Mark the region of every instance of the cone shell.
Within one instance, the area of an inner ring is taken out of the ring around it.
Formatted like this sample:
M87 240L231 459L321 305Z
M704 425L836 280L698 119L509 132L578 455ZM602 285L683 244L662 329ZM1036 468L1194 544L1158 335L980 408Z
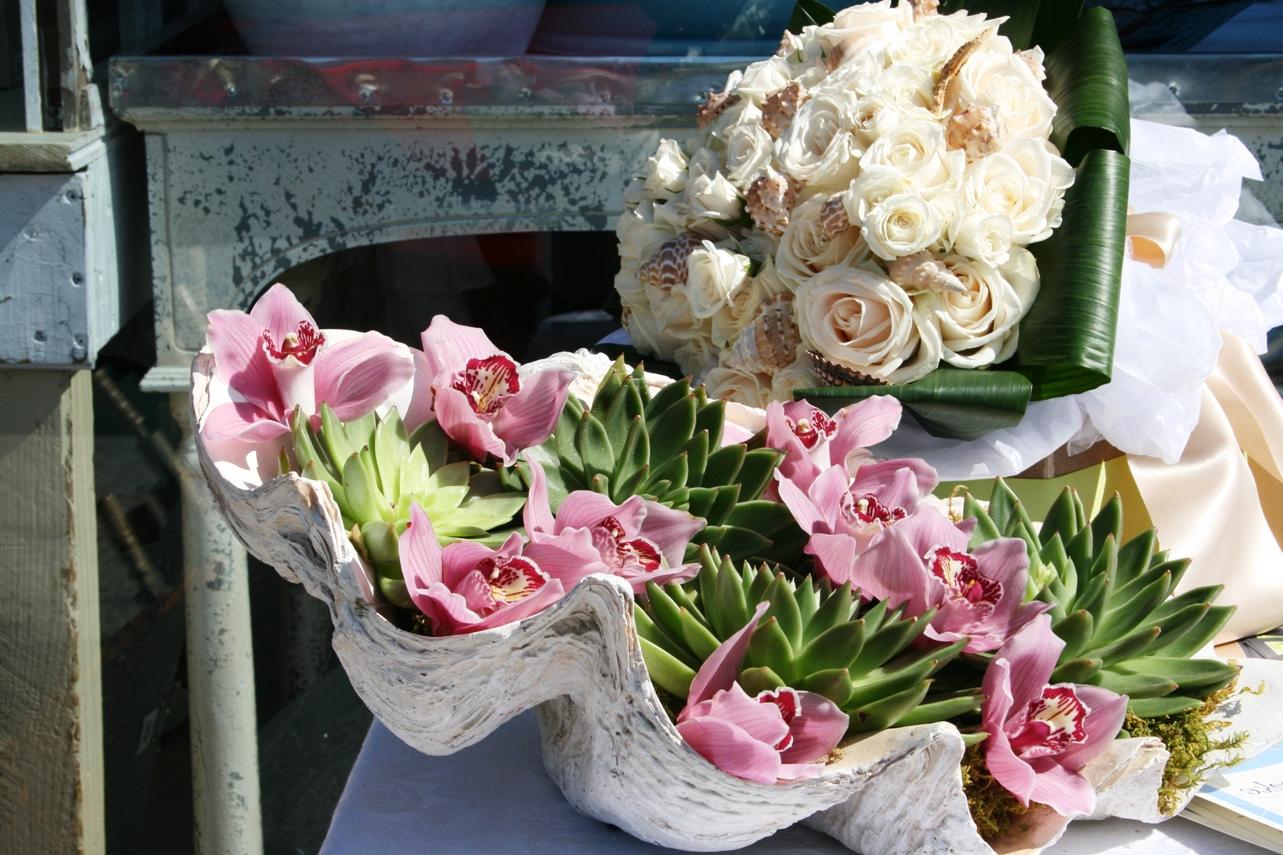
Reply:
M746 210L759 229L777 237L782 236L788 225L790 212L796 200L800 187L797 180L769 168L766 172L753 181L746 193Z
M791 122L799 106L809 97L800 83L793 81L786 86L771 93L766 98L762 107L761 125L773 139L778 139Z
M690 234L684 234L662 244L656 254L639 267L637 277L640 282L657 287L666 288L683 285L686 281L688 273L688 260L691 253L702 245L700 239Z
M851 228L850 220L841 194L835 194L823 204L820 214L820 221L826 235L831 240Z
M946 264L926 251L896 259L888 265L888 277L907 291L964 292L967 288L960 279Z
M962 45L944 65L936 82L933 91L933 101L937 112L943 112L949 87L967 61L972 57L997 30L990 27L970 41Z
M982 158L999 150L1003 146L1004 129L1000 116L996 108L969 104L965 109L955 112L948 120L945 137L947 147L952 150L963 150L969 162Z
M807 355L816 374L825 385L834 386L879 386L888 385L885 381L847 367L839 365L824 358L815 351L808 351Z
M800 341L800 334L793 316L792 295L782 295L764 303L756 316L740 333L727 357L728 363L737 368L754 374L771 374L792 364L796 358Z

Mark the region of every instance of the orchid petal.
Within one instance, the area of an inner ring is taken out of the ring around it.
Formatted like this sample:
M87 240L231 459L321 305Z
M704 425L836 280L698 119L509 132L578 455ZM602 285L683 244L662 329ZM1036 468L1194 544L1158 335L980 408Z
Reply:
M851 581L865 596L887 600L889 606L894 608L904 605L906 617L919 617L935 605L931 596L931 578L920 553L911 542L909 535L904 529L905 523L900 523L881 532L854 562Z
M523 509L523 524L528 534L532 536L537 533L553 533L554 523L548 495L546 476L540 463L527 457L527 462L530 472L530 484L525 505Z
M565 589L560 581L553 579L546 583L534 593L522 599L501 607L478 623L477 629L489 629L518 621L542 611L564 597Z
M650 540L658 547L666 562L671 567L675 567L681 563L692 537L704 527L706 521L683 510L671 508L653 501L645 500L644 505L645 514L640 527L640 535Z
M465 596L451 591L444 583L436 582L425 588L420 588L408 585L408 592L414 604L428 619L435 635L453 635L470 631L480 622L480 617L469 608Z
M687 701L690 706L709 699L717 692L728 689L734 684L741 664L746 654L751 636L758 623L769 607L769 603L764 602L757 605L755 612L746 625L721 643L700 667L691 684Z
M781 759L787 764L809 763L824 757L835 748L847 731L849 724L849 716L830 700L822 695L804 691L797 691L801 708L788 727L793 743L781 753Z
M624 573L620 576L631 584L635 595L645 595L647 583L653 583L661 586L669 584L688 582L698 574L700 566L697 562L683 565L634 574L630 573Z
M260 337L265 330L273 341L279 344L285 341L287 335L296 334L301 323L308 323L314 328L318 328L313 318L288 287L281 283L274 283L256 302L248 315L255 321Z
M273 367L263 348L263 327L243 312L231 310L215 310L208 313L207 339L214 357L215 375L245 400L275 414L283 414L283 406Z
M314 384L316 405L328 404L340 421L355 420L373 411L410 380L414 374L414 362L407 348L376 332L368 332L354 339L329 345L319 351L315 360Z
M942 546L957 552L966 552L968 548L968 540L948 518L933 506L923 504L911 516L896 524L895 528L900 529L916 554L921 558L932 550Z
M712 697L701 717L707 716L730 722L743 730L752 737L770 746L776 746L789 735L789 727L785 722L778 707L774 704L762 703L748 695L738 683L733 683L729 689L718 692Z
M443 553L430 520L419 504L414 502L410 510L410 522L397 541L402 572L406 586L411 590L443 581Z
M1032 769L1035 773L1034 783L1029 795L1029 799L1048 806L1063 816L1074 816L1090 814L1095 807L1096 793L1090 782L1076 771L1070 770L1054 762L1054 758L1039 758L1040 763Z
M615 517L626 532L635 537L640 528L642 506L634 501L633 505L617 505L604 495L590 490L578 490L568 494L561 504L556 515L554 531L559 533L568 529L590 529L609 517ZM628 519L624 519L624 506L629 508Z
M789 426L786 405L774 400L766 406L766 446L784 452L785 456L777 470L805 491L821 472L819 465L813 460L809 451ZM810 409L810 405L804 402L793 402L793 407L799 404Z
M680 735L694 751L720 769L739 778L763 784L775 784L781 764L779 754L773 746L757 740L732 723L711 717L697 717L678 723L676 727Z
M1013 706L1018 710L1040 697L1066 643L1052 632L1050 616L1043 614L1031 621L1005 643L995 657L1005 659L1010 663L1010 688Z
M843 503L851 493L852 485L848 474L843 468L834 466L826 470L817 477L808 490L808 494L824 521L828 532L837 531L842 514Z
M984 696L981 712L982 721L985 731L993 738L1000 735L1005 744L1004 726L1013 706L1013 699L1010 686L1010 662L1003 658L994 658L987 667L983 677L981 689Z
M910 512L916 509L921 496L917 484L917 478L914 470L900 461L895 460L873 463L860 467L850 484L850 491L853 496L873 495L880 503L889 508L901 508Z
M985 764L991 775L1023 805L1027 806L1035 791L1038 776L1028 762L1017 756L1011 748L1005 733L999 732L990 732L985 742Z
M425 354L419 349L409 348L414 366L414 376L411 392L411 399L402 420L408 433L412 432L422 425L434 419L433 408L434 397L432 383L432 378Z
M542 443L551 434L564 405L574 376L570 371L541 371L531 377L522 377L520 390L505 401L494 420L494 429L508 448L509 456L515 459L517 452Z
M462 576L456 583L451 586L454 593L462 596L469 609L479 614L483 610L495 605L495 600L489 583L485 577L479 570L473 569Z
M1079 770L1106 749L1122 727L1126 715L1128 698L1099 687L1075 684L1074 689L1078 697L1090 710L1084 721L1086 740L1079 745L1072 745L1056 757L1057 762L1071 770Z
M801 529L809 533L831 530L825 519L809 496L797 485L777 470L773 475L780 501L786 506Z
M593 573L610 573L609 568L602 562L600 553L592 542L591 532L586 529L571 529L556 535L546 535L526 545L524 553L552 578L559 580L568 591L585 577Z
M290 433L289 426L262 409L248 402L231 402L218 405L210 412L201 428L201 434L207 441L234 440L245 443L251 443L274 440Z
M451 543L442 549L440 561L442 581L453 590L459 589L465 577L484 561L500 557L498 552L480 543L465 540Z
M483 462L491 455L502 460L508 455L503 441L499 439L491 425L480 419L463 394L457 390L449 387L436 388L434 408L438 423L447 436L466 451L472 458Z
M856 540L853 536L845 534L830 534L818 533L812 535L805 550L806 553L814 556L825 576L837 586L852 581L854 573L854 565L860 551Z
M844 466L849 456L856 450L869 447L886 440L900 423L902 416L901 402L892 396L874 396L843 408L834 417L838 431L830 442L830 455L834 465Z
M457 324L440 314L434 316L429 326L421 335L423 350L431 377L434 381L442 372L452 374L463 369L469 358L482 358L503 352L489 340L481 329Z

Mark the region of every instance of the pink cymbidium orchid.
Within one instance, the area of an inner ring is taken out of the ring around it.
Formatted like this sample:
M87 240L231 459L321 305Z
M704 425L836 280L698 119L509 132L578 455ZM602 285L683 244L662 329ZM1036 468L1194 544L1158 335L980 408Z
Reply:
M737 777L764 784L793 781L815 776L823 767L818 762L836 746L847 730L850 718L825 696L785 687L751 696L735 681L754 630L770 604L761 603L747 625L718 646L700 668L691 684L686 707L679 714L676 727L680 735L696 752L722 770Z
M403 578L412 602L429 621L434 635L457 635L488 629L514 622L543 610L563 596L566 586L522 551L522 537L514 532L496 551L473 541L460 541L441 547L427 514L417 503L411 506L410 522L398 541Z
M813 538L813 552L826 570L837 568L841 581L850 581L864 596L887 601L891 607L904 606L906 616L917 617L934 608L935 614L923 635L946 644L968 637L966 652L994 651L1049 606L1038 602L1024 603L1029 559L1023 539L999 538L969 550L968 545L974 521L955 524L933 507L921 506L911 517L880 533L863 552L854 555L849 542L830 537Z
M1128 698L1102 688L1079 684L1047 684L1065 644L1051 630L1050 616L1037 617L999 649L984 675L982 717L986 738L984 745L987 769L1023 806L1032 801L1045 804L1065 816L1089 814L1094 809L1096 794L1090 782L1080 773L1084 766L1108 747L1123 725Z
M565 402L573 376L571 372L551 370L521 377L518 364L507 354L497 348L480 329L458 325L438 314L421 336L433 398L432 409L442 430L474 458L483 462L492 456L507 466L514 464L521 450L541 443L550 435Z
M691 539L703 526L705 521L688 513L634 495L618 506L602 494L590 491L573 491L563 500L554 519L551 511L545 474L539 463L530 460L531 484L522 518L530 541L524 553L545 566L554 567L567 588L593 572L619 576L630 583L637 594L644 593L647 581L659 584L688 581L699 569L698 563L681 563Z
M215 375L229 386L233 401L214 407L202 426L202 436L209 442L234 441L247 444L281 441L290 433L290 419L295 406L311 417L317 413L321 404L327 404L344 421L360 418L381 405L410 380L415 370L410 350L374 331L332 342L285 285L274 284L249 311L216 310L209 313L207 337L215 360Z
M785 452L777 471L805 492L820 474L832 467L843 467L853 474L861 466L875 461L868 448L887 439L900 422L902 410L899 400L888 396L876 396L846 407L831 416L804 400L769 403L766 409L766 446Z

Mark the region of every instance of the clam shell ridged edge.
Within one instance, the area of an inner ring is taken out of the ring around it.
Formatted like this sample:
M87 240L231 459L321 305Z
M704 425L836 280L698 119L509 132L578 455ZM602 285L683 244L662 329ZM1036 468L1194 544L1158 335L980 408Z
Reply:
M992 853L971 822L961 784L962 738L951 724L936 724L890 729L843 747L818 777L789 785L760 785L725 774L685 745L654 692L636 639L630 587L619 579L592 575L550 609L517 623L474 634L447 638L422 637L396 628L375 606L369 572L349 541L327 485L288 473L252 489L240 489L222 477L198 437L196 443L203 472L226 520L251 553L328 605L334 626L333 646L357 693L382 723L411 747L428 755L448 755L479 741L525 709L537 709L545 768L575 809L653 843L696 852L738 849L803 820L856 851L887 853ZM1101 792L1097 813L1157 822L1156 789L1167 754L1156 739L1121 739L1085 770ZM1022 840L996 847L999 853L1041 847L1058 839L1068 821L1053 814L1036 818ZM210 406L213 358L204 352L195 359L192 376L193 424ZM1279 683L1258 700L1277 704Z

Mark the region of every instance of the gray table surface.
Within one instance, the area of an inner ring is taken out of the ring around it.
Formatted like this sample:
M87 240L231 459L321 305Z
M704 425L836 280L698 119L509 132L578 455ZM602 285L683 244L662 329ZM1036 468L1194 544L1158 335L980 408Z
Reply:
M653 855L676 851L643 843L612 827L579 814L566 803L541 766L535 717L528 712L509 722L479 744L447 757L427 757L408 747L376 721L370 730L335 812L321 855L389 855L472 853L556 853L560 855L585 855L602 852ZM1118 820L1075 823L1061 842L1047 851L1049 855L1112 855L1144 853L1158 855L1255 855L1266 851L1178 818L1158 826ZM790 855L848 852L845 848L821 834L798 825L739 852Z

